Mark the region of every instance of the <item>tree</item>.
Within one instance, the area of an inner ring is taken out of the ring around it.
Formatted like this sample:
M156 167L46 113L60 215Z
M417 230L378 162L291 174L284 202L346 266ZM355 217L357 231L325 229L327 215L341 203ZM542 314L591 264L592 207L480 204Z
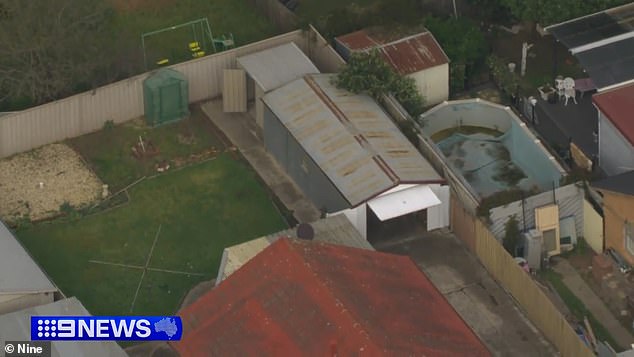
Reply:
M510 217L505 226L506 231L503 241L503 246L511 256L515 256L516 249L520 242L521 234L518 221L515 215Z
M347 65L343 70L339 72L335 78L335 85L355 93L365 93L380 101L384 95L391 94L400 102L410 115L416 117L422 113L424 108L424 101L417 89L414 80L411 78L403 76L394 71L385 61L377 49L366 53L353 53Z
M14 102L26 99L31 105L39 104L73 94L79 90L84 90L108 82L110 75L115 76L110 65L116 41L112 27L113 11L103 0L0 0L0 91L0 101Z
M544 26L582 16L627 3L629 0L559 0L555 1L547 0L498 0L500 5L509 9L511 13L519 20L531 22L536 22Z
M451 61L452 83L452 88L460 89L464 87L464 80L474 71L476 67L483 64L489 51L485 37L476 24L465 18L450 18L426 17L423 21L425 25L433 34Z

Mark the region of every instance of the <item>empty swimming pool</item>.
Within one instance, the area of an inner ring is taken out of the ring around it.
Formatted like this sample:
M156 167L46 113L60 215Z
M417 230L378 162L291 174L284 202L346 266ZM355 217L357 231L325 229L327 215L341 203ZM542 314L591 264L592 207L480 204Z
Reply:
M421 116L421 125L424 135L431 139L435 144L438 152L454 173L462 177L470 186L472 192L483 198L500 191L517 188L538 193L558 185L561 178L565 171L521 121L510 109L482 100L474 99L442 103Z

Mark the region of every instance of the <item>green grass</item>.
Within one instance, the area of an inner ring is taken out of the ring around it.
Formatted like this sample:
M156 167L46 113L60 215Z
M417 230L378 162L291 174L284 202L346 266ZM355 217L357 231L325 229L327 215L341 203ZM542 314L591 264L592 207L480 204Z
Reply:
M296 13L301 17L314 21L329 14L352 4L353 4L361 8L365 8L377 4L380 0L357 0L351 1L329 0L302 0L296 10Z
M130 11L121 10L117 11L115 27L119 30L118 38L135 39L141 49L141 34L203 18L208 18L211 31L214 37L219 37L224 34L232 33L237 46L265 39L277 33L275 27L247 0L160 0L154 1L136 1L145 3ZM191 28L187 27L179 30L168 32L146 38L146 47L149 64L155 63L158 58L169 58L171 63L179 62L186 59L192 59L187 45L194 39Z
M587 316L596 337L598 341L607 341L612 347L618 351L623 351L622 347L618 345L603 325L600 324L585 306L563 282L561 276L557 273L551 270L548 270L541 273L541 276L550 282L569 309L578 321L583 321L584 316Z
M110 191L115 192L143 176L156 174L155 163L161 160L172 161L177 158L182 158L204 150L214 148L219 150L223 149L223 145L214 133L211 124L198 107L193 107L191 118L179 122L153 128L145 125L142 118L93 133L71 139L66 142L81 154L100 178L110 186ZM156 157L139 160L133 157L131 149L139 140L140 135L145 142L150 141L161 151Z
M17 231L18 237L30 252L67 296L77 296L92 314L129 314L132 300L141 275L141 270L89 263L94 260L143 266L159 226L161 230L149 267L205 274L201 277L149 271L145 278L132 314L169 314L175 312L181 300L188 290L199 282L216 276L223 248L286 228L285 224L270 200L266 191L258 182L251 170L242 163L233 159L227 154L222 154L217 159L172 172L141 182L130 190L131 202L127 205L102 213L75 220L60 220L50 223L42 223Z

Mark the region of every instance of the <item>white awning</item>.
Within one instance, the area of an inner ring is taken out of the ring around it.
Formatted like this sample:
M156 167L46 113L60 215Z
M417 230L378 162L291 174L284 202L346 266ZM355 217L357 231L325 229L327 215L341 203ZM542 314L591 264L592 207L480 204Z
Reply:
M381 221L384 221L393 218L398 217L434 206L441 204L441 202L428 185L416 185L416 186L378 197L368 201L368 205Z

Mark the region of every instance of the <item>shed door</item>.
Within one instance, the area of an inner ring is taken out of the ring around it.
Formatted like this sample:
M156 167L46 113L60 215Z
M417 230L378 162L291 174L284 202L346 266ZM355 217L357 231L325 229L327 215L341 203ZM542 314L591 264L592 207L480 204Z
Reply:
M535 223L537 228L542 234L545 248L549 256L560 254L559 228L559 213L557 205L547 205L549 206L540 207L535 209Z
M178 118L180 113L180 105L181 101L180 88L180 83L172 83L170 84L159 88L160 94L160 122L170 121Z
M246 112L247 108L247 100L246 77L245 71L238 69L225 69L223 75L223 112Z

